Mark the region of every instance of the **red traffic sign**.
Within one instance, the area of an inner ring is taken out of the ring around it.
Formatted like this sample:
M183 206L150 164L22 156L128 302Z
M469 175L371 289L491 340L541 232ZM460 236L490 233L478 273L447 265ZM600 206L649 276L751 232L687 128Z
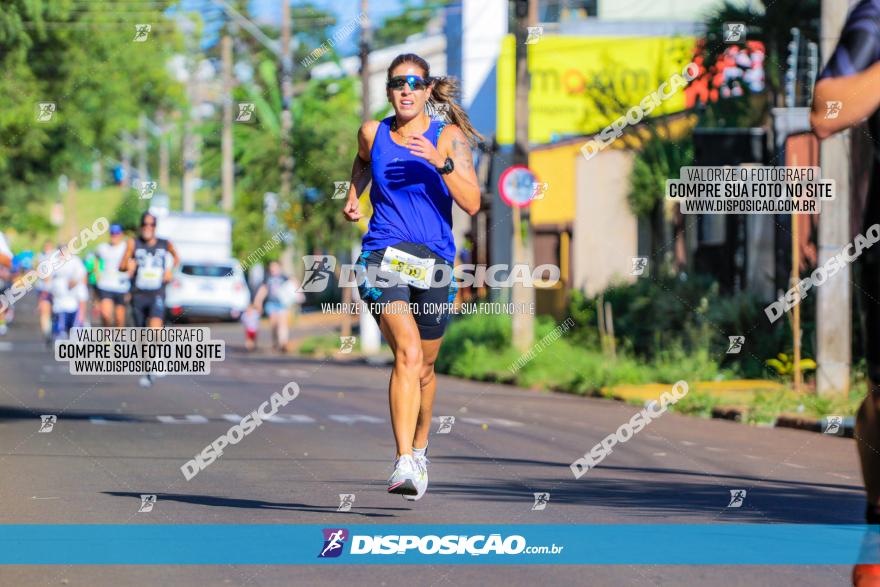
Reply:
M527 167L522 165L514 165L505 170L501 175L499 179L499 194L502 200L508 205L513 207L522 208L529 206L534 197L536 188L539 184L538 180L534 173Z

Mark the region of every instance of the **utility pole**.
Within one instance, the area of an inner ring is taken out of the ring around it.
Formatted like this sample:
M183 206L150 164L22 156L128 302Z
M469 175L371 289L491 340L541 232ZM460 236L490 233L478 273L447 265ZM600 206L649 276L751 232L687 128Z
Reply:
M836 276L817 289L816 323L817 357L817 390L818 394L847 393L849 389L851 357L851 327L852 307L851 270L850 265L844 264ZM851 145L851 134L847 129L821 141L820 159L823 178L836 180L836 198L822 206L819 220L818 239L819 243L818 266L822 265L851 239L850 218L850 172L847 154ZM827 62L838 42L848 11L848 0L822 0L820 37L823 62Z
M232 73L233 63L233 56L232 37L227 34L222 37L222 59L223 105L223 126L221 142L222 154L221 174L222 178L222 208L224 212L231 212L234 205L234 166L232 125L233 115L232 101L233 79Z
M139 180L141 184L149 179L147 158L148 158L147 124L146 115L141 113L139 117L138 138L137 142L138 150L138 168Z
M293 96L292 71L292 57L290 53L291 29L291 21L290 0L282 0L281 42L281 53L280 57L281 65L282 106L281 121L281 149L280 162L282 169L281 187L280 194L282 202L290 202L290 195L292 179L293 165L294 164L290 139L293 123L292 119L291 104Z
M537 26L537 0L516 0L515 6L516 26L516 49L515 58L516 76L515 99L515 139L513 164L528 166L529 160L529 120L528 97L530 83L527 59L528 46L526 42L529 26ZM534 317L527 311L535 301L534 289L515 282L512 287L511 300L516 306L512 317L512 332L514 346L521 351L525 351L532 345L534 337ZM528 207L522 209L513 205L513 265L530 264L532 243Z
M360 0L361 25L359 48L361 89L362 93L361 100L362 122L366 122L371 118L370 113L369 59L370 43L370 31L368 17L368 0ZM376 344L369 344L367 339L376 337L365 336L369 316L365 316L364 308L361 308L360 317L362 351L366 352L370 351L374 352L378 350L378 345L380 341L376 340ZM343 307L349 308L352 300L352 287L344 287L342 291ZM351 321L349 315L345 313L340 335L345 336L351 336ZM365 348L368 346L377 348Z
M159 184L160 191L167 193L170 183L168 139L166 135L166 115L164 109L159 109L156 115L158 130Z

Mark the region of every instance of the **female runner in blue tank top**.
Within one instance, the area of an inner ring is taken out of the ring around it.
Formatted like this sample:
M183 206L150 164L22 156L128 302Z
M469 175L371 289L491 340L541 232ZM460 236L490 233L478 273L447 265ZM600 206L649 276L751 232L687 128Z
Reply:
M389 388L390 409L397 450L394 472L389 480L388 492L400 494L412 501L421 498L427 487L427 447L436 382L433 368L457 289L451 274L455 256L455 245L451 229L453 201L471 216L480 209L480 191L472 160L470 145L482 139L456 101L457 85L451 78L431 78L428 62L415 54L398 55L388 69L387 96L396 114L383 120L364 122L358 133L358 150L344 215L350 222L362 218L357 197L372 180L370 195L373 212L358 261L366 277L358 288L395 355ZM428 102L435 110L444 111L449 122L432 118L425 112Z

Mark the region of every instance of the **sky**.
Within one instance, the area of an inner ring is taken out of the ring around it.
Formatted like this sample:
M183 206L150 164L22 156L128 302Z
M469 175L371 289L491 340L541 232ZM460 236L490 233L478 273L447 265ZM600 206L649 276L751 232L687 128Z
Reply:
M200 11L206 19L207 25L202 44L203 49L212 46L217 40L217 33L223 22L222 10L210 0L181 0L178 6L168 11L172 13L179 9L183 11ZM337 28L345 26L358 16L360 8L360 0L310 0L309 3L319 8L333 12L337 18L337 26L328 33L333 34ZM281 16L282 0L250 0L250 11L253 18L261 23L279 23ZM383 21L387 16L399 13L403 6L403 0L369 0L369 15L371 23L375 25ZM347 38L336 47L343 55L356 52L357 36ZM307 3L301 0L292 0L292 6L301 6ZM413 5L421 5L423 0L412 0Z

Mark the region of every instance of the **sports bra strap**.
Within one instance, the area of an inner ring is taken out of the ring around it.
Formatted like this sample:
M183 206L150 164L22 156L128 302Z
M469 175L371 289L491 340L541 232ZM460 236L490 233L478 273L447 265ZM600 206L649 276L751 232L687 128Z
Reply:
M442 132L442 131L448 123L445 121L440 121L438 125L437 131L435 139L435 143L439 143L439 139Z

